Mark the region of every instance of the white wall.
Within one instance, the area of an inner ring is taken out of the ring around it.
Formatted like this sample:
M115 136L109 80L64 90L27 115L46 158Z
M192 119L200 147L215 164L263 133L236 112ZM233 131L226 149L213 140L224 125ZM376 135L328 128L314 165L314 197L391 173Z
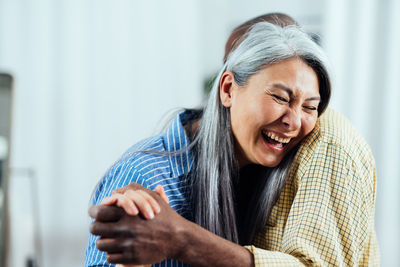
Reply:
M15 77L14 119L12 153L11 161L14 174L11 178L11 188L28 186L29 178L24 170L32 170L39 190L39 215L42 256L41 266L82 266L88 231L87 209L92 190L107 168L131 145L154 132L165 112L175 107L191 107L200 103L202 81L200 67L197 1L94 1L68 0L62 1L42 0L38 1L4 0L0 2L0 69L12 72ZM12 215L12 257L9 266L22 266L24 259L24 251L32 250L31 236L26 234L26 221L30 219L23 215L18 207L26 207L31 200L30 189L22 188L11 192L14 209Z
M269 0L251 0L247 1L237 0L200 0L201 6L199 10L199 16L201 28L200 36L202 36L201 49L203 63L202 68L202 73L209 74L215 72L220 66L224 52L225 42L233 29L240 24L254 17L270 12L280 12L287 13L301 23L307 29L315 29L315 26L321 26L323 17L322 16L325 6L324 1L312 0L304 0L300 1L292 0L283 0L279 1Z
M399 193L400 185L400 107L399 103L400 95L400 19L399 15L400 1L396 0L381 1L375 0L328 0L327 5L324 31L325 37L324 44L329 57L332 62L335 80L334 92L331 105L345 114L362 134L370 145L376 160L378 189L377 194L375 223L381 252L381 266L400 266L398 251L400 250L400 197Z
M309 29L319 31L326 38L325 44L338 69L354 66L346 60L348 48L340 49L348 39L340 34L352 34L343 29L336 15L352 11L345 1L293 0L278 1L200 0L136 0L58 0L0 0L0 70L11 72L15 77L12 159L13 174L11 178L13 207L19 211L12 214L12 254L10 266L22 267L26 254L39 249L41 266L82 266L88 231L87 211L90 195L96 183L107 169L129 146L159 129L161 119L167 110L176 107L193 107L201 102L203 80L217 71L221 64L225 40L234 26L254 16L274 11L288 13ZM369 115L375 116L374 122L379 122L372 108L363 104L365 117L348 111L347 92L356 97L354 86L339 86L333 100L334 105L349 116L373 144L374 151L383 157L385 152L376 152L380 144L362 126ZM28 205L35 196L35 184L38 189L38 240L35 235L21 231L24 224L33 229L36 221L22 215L35 208ZM399 250L398 243L391 243L383 221L378 217L378 233L382 233L381 248ZM387 215L395 200L389 196L381 198L377 214ZM386 188L397 177L390 177L391 168L379 176ZM387 143L398 137L398 128L390 128L390 132L386 132ZM337 78L341 80L346 73L338 71ZM390 103L396 100L389 95L385 95ZM391 193L398 189L398 183L394 183ZM396 84L392 74L389 85ZM379 157L377 163L387 162ZM390 263L396 262L388 255ZM397 93L393 86L392 93Z

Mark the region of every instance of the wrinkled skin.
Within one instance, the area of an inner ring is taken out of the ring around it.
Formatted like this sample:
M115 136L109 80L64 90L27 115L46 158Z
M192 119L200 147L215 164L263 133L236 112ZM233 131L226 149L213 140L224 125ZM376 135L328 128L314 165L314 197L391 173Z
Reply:
M122 194L126 189L137 190L145 190L157 201L161 208L160 213L151 220L147 220L140 216L131 216L125 213L123 209L113 206L92 206L89 210L90 216L95 219L90 228L91 233L100 237L96 244L98 249L107 253L107 262L114 263L145 264L159 262L168 258L179 259L179 254L183 246L177 238L180 238L179 231L188 221L175 212L158 194L136 184L131 184L123 188L115 190Z

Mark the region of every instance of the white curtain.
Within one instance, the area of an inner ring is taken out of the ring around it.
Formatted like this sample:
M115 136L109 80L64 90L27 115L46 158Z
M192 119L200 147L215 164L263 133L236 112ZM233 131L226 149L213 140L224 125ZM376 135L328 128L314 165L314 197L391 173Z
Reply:
M0 70L11 73L15 77L11 166L14 170L10 181L12 190L11 231L11 258L8 266L24 267L27 254L40 253L32 256L41 259L40 266L82 266L88 233L89 218L87 214L90 195L96 183L112 163L129 147L143 138L155 133L160 127L160 119L165 117L165 112L175 107L192 107L198 105L201 99L203 78L200 71L198 14L197 1L177 0L173 1L91 0L0 0ZM33 186L31 182L38 188L38 213L30 209L32 197L24 192L32 192L31 188L17 188ZM31 225L38 221L31 216L38 216L39 229ZM29 230L40 230L36 235L28 234Z
M326 8L326 22L323 32L324 45L332 62L335 75L335 82L332 106L346 115L359 130L371 146L377 165L378 187L376 209L376 225L382 258L382 266L399 266L400 236L400 139L400 15L400 0L387 0L383 1L373 0L328 0Z

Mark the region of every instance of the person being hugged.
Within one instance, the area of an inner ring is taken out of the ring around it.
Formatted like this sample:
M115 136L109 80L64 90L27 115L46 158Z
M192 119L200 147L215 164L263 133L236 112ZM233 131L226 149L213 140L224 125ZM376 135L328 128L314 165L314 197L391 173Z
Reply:
M234 41L214 84L207 103L203 109L186 110L178 114L164 133L150 138L134 146L112 167L97 187L90 212L93 222L85 262L86 266L108 266L107 262L117 264L152 264L156 266L264 266L277 265L290 266L361 265L376 262L377 249L373 221L375 190L374 164L367 146L346 121L337 113L329 110L323 115L330 99L331 89L327 59L321 48L297 25L288 25L278 18L275 24L264 21L253 23ZM354 144L343 138L346 134L357 138ZM354 156L363 152L365 162L361 162ZM338 130L332 127L337 121L343 128Z

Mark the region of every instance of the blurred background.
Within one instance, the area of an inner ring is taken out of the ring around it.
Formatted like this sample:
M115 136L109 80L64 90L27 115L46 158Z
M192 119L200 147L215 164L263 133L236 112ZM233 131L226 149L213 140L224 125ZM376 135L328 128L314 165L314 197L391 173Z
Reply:
M320 42L329 55L333 68L334 88L331 106L346 115L370 144L377 163L378 187L376 207L376 226L382 257L382 266L399 266L400 236L400 102L400 0L249 0L245 1L233 0L84 0L0 0L0 72L9 75L0 75L0 161L4 166L0 194L1 226L9 225L1 233L2 261L8 254L6 266L22 267L27 266L82 266L88 233L89 221L87 211L92 190L110 165L130 146L157 131L174 108L199 106L204 98L204 84L221 67L225 41L233 28L246 20L268 12L283 12L295 18L308 32L318 34ZM4 217L6 206L10 212Z

